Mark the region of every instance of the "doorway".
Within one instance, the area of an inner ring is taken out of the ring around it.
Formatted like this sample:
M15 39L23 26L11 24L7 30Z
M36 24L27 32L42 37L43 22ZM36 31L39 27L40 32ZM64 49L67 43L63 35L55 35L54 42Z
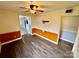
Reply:
M20 16L20 24L21 34L23 35L27 34L31 34L31 18L28 16Z

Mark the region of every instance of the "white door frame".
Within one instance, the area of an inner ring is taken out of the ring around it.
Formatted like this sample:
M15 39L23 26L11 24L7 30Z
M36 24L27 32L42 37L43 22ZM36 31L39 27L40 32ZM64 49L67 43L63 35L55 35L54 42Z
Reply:
M22 15L18 17L29 17L29 19L26 19L30 21L30 33L28 34L32 34L31 22L31 17L29 16L25 16ZM21 20L20 21L21 23ZM21 25L20 24L20 26L21 26Z

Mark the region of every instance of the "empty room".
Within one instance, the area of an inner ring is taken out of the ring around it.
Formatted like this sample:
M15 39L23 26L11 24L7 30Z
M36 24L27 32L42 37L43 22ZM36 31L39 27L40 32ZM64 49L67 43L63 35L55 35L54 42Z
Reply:
M78 58L79 56L79 24L79 1L0 1L0 58Z

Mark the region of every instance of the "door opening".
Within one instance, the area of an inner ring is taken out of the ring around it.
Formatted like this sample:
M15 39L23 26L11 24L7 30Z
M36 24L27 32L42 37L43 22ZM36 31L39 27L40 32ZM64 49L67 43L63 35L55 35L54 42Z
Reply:
M22 35L27 34L31 34L31 18L28 16L20 16L20 23L21 33Z

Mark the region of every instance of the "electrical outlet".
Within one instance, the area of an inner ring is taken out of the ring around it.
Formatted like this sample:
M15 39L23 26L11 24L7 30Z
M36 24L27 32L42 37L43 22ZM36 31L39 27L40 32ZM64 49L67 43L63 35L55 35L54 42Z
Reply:
M16 36L13 37L16 38Z

